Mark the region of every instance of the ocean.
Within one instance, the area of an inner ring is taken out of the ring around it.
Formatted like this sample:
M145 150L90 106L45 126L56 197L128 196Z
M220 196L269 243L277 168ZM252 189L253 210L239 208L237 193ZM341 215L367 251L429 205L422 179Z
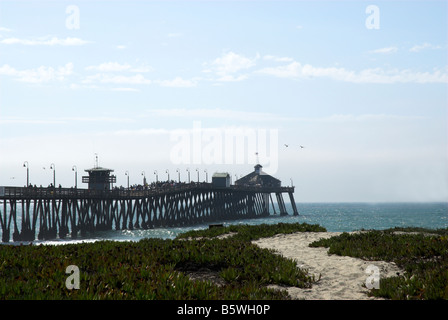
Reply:
M221 223L225 225L238 224L247 224L251 225L285 223L299 223L318 224L326 228L330 232L348 232L363 229L374 229L379 230L396 227L417 227L437 229L448 228L448 203L436 202L438 203L297 203L299 216L280 216L272 213L271 217L230 221L217 221L212 223ZM171 228L158 228L146 230L120 230L97 232L87 237L74 239L58 239L50 241L34 241L33 243L57 244L87 242L102 240L129 241L137 241L144 238L151 238L174 239L178 234L191 230L208 228L208 224ZM286 203L287 211L291 213L292 209L290 204ZM11 244L20 244L11 242Z

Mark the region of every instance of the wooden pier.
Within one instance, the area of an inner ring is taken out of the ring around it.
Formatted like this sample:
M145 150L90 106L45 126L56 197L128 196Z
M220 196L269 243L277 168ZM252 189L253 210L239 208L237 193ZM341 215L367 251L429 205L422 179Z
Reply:
M294 215L298 214L293 195L294 187L267 187L234 185L224 188L217 187L210 183L191 183L174 185L144 190L100 190L69 188L0 187L0 224L3 242L9 242L12 236L12 241L26 241L72 238L97 231L129 229L147 229L161 227L172 227L226 220L246 219L269 216L270 203L276 213L271 193L275 193L280 215L288 214L283 199L283 192L289 195Z

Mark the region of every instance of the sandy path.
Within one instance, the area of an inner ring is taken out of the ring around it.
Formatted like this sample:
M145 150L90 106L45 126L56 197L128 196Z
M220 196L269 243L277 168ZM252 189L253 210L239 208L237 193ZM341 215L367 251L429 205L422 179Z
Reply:
M252 242L261 247L266 248L273 249L285 257L295 259L300 267L308 270L310 274L315 274L317 279L321 273L321 280L310 289L303 289L292 287L287 289L293 299L320 300L359 300L374 299L367 296L368 289L364 287L366 280L373 275L366 272L366 268L371 265L378 267L379 277L387 277L396 275L397 272L403 273L395 264L382 261L366 261L356 258L333 255L327 254L328 248L312 248L307 245L312 242L322 238L328 238L341 233L321 232L302 232L288 235L278 235L271 238L265 238Z

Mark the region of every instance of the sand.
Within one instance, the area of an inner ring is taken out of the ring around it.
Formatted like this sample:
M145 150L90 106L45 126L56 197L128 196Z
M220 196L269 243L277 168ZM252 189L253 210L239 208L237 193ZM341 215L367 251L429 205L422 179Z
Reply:
M403 270L401 270L393 263L381 261L366 261L361 259L349 257L333 255L328 255L328 248L319 247L317 248L312 248L307 245L322 238L327 238L341 234L332 232L301 232L287 235L279 235L269 238L263 238L252 242L262 248L266 248L273 249L285 257L296 260L300 268L307 269L310 274L314 274L317 280L321 274L321 279L309 289L304 289L293 287L286 288L292 299L319 300L372 300L377 299L367 295L368 290L365 286L367 280L373 278L372 271L366 272L369 270L376 270L379 274L379 278L394 276L398 273L403 274ZM379 269L371 268L370 264Z

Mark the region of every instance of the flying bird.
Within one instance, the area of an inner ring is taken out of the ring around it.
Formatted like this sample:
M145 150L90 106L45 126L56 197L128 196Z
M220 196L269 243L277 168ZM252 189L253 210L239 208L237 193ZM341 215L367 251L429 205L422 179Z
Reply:
M300 148L304 149L303 148L305 147L301 145L300 144Z
M288 144L283 144L287 147L288 147Z

